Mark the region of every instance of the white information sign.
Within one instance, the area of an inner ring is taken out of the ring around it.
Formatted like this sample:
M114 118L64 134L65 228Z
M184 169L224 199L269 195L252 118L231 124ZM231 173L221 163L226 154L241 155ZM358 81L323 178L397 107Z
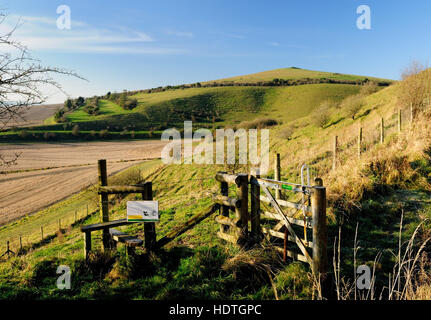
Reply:
M144 222L157 221L159 220L158 209L158 201L127 201L127 221L134 222Z

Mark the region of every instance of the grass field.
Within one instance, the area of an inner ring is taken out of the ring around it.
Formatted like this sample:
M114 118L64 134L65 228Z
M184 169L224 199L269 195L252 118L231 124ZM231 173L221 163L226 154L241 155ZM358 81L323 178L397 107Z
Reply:
M41 141L47 138L43 133L51 134L58 137L52 140L70 140L74 138L71 134L72 127L77 124L82 134L74 139L102 139L96 134L89 135L93 131L107 130L113 135L118 132L123 132L122 138L130 139L132 131L140 136L136 138L147 138L151 136L150 131L154 133L171 127L182 128L184 120L192 120L195 126L213 129L222 126L233 126L244 120L252 120L260 118L272 118L282 121L291 121L310 114L314 111L322 101L329 100L339 102L345 97L356 93L360 90L360 86L352 84L322 83L293 86L270 87L266 86L204 87L196 88L170 89L152 93L140 92L130 96L138 100L138 106L132 110L125 110L113 102L102 98L99 102L100 114L95 116L84 112L84 106L72 112L68 112L66 117L69 123L66 128L64 123L56 123L52 117L46 119L44 124L27 130L33 133L26 139ZM315 71L293 68L285 68L232 78L235 83L247 82L268 81L275 78L286 79L319 79L323 78L348 81L355 80L363 80L367 77ZM6 137L7 132L1 133L3 141L12 141L23 140L16 130ZM369 80L378 81L385 80L368 77ZM42 133L37 135L34 131Z
M400 235L400 216L404 217L401 238L402 243L408 239L422 220L426 223L418 232L419 241L429 237L430 223L423 220L431 217L431 160L430 156L431 108L419 114L414 125L410 129L408 108L402 108L403 130L397 134L397 95L399 83L364 97L364 103L353 119L338 102L360 90L359 86L336 84L316 84L289 87L233 87L199 88L136 95L140 103L134 115L156 108L166 111L175 108L173 122L202 103L209 111L224 110L219 124L232 125L242 121L263 117L274 118L280 123L271 127L270 164L274 162L274 153L281 153L282 181L300 182L299 170L304 163L311 166L312 177L321 176L327 189L328 210L329 260L336 253L333 245L340 228L342 233L341 247L342 277L350 278L353 271L353 244L357 225L360 247L354 263L372 265L377 253L384 252L377 265L377 285L381 288L386 284L396 258L391 252L396 252ZM275 299L274 289L282 299L309 299L313 296L308 266L298 263L278 264L277 259L265 251L243 252L219 239L216 234L219 228L212 218L208 218L175 240L155 255L148 255L139 250L137 260L128 260L121 245L110 257L98 251L87 265L83 258L83 242L77 225L48 243L28 253L0 264L0 292L4 292L2 297L42 297L106 299L119 297L133 299L168 299L186 297L190 299ZM213 177L218 170L228 170L225 166L201 165L163 165L154 162L146 168L142 178L153 183L153 197L159 201L160 220L156 225L158 239L212 203L212 194L219 191L220 185ZM54 281L47 275L59 264L71 265L77 279L68 295L55 289ZM110 198L111 219L124 218L127 200L139 199L139 195ZM332 100L327 123L321 127L313 121L319 112L318 105L324 100ZM69 217L76 208L95 196L80 194L63 203ZM13 226L0 229L0 241L16 235L25 225L25 220L20 220ZM335 134L339 139L339 156L336 170L332 169L332 149ZM59 215L46 212L37 213L47 222L54 224L63 211L52 207ZM143 237L143 225L137 224L124 227L125 232ZM363 127L363 141L361 159L357 155L358 127ZM379 124L382 116L385 122L386 138L383 144L379 143ZM114 183L128 184L135 175L129 174ZM268 264L273 272L272 283L269 278L262 264ZM95 248L100 248L100 234L95 234L93 238ZM95 215L84 222L96 223L100 219ZM228 190L231 198L237 194L234 186ZM37 230L38 223L34 222L28 230ZM248 168L239 167L236 172L247 172ZM284 129L290 129L290 136L283 135ZM240 108L229 108L237 101ZM167 112L160 112L152 117L160 117ZM298 200L286 193L289 200ZM188 104L180 111L176 108ZM273 170L267 176L273 178Z
M220 79L213 81L208 81L203 83L224 82L230 82L239 83L250 82L267 81L271 81L276 78L281 79L292 80L309 78L312 79L317 79L324 78L338 80L360 80L367 79L375 81L387 81L387 79L383 79L379 78L356 75L352 75L328 72L316 71L292 67L288 68L283 68L260 72L252 74L245 75L226 78Z

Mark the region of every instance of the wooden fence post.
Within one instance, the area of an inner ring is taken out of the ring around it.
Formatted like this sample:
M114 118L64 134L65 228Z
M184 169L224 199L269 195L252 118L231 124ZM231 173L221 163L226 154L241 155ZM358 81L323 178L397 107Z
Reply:
M251 232L254 239L259 243L261 238L260 215L260 187L257 183L256 178L260 178L259 169L255 168L252 172L252 174L250 177L250 208Z
M19 251L22 251L23 247L22 244L22 237L20 234L19 239Z
M333 170L335 170L337 165L337 160L338 144L338 136L334 136L333 153Z
M380 143L383 144L384 142L384 121L383 117L381 117L380 130Z
M327 236L326 213L326 189L323 185L322 179L316 178L315 180L316 186L314 186L311 201L313 228L313 261L312 270L315 275L325 278L328 269L327 246Z
M362 139L362 127L359 127L358 138L358 157L359 159L361 155Z
M223 181L221 182L220 183L220 187L221 195L226 196L228 196L228 183ZM224 205L221 206L222 214L223 216L228 217L229 217L229 207ZM229 230L229 226L221 224L220 227L220 232L226 232Z
M42 241L44 237L43 230L43 226L40 227L41 235L41 239Z
M281 173L280 158L280 154L278 153L275 154L274 167L274 180L280 181L281 179ZM275 193L275 197L276 199L280 199L281 197L281 190L277 189L276 189Z
M101 222L109 222L108 193L101 193L100 196L99 207L100 205ZM98 170L99 186L108 186L107 177L107 167L105 158L98 161ZM103 229L102 240L103 246L103 250L109 249L110 245L109 246L110 238L108 229Z
M402 128L402 123L401 114L401 110L399 107L398 112L398 133L400 133Z
M243 240L247 240L249 214L248 216L248 174L239 174L238 177L239 178L238 185L238 196L241 202L241 207L236 211L239 215L239 219L240 223L239 228L240 228L239 243L241 245Z
M155 248L156 240L155 222L145 222L144 225L144 230L145 248L149 251L153 250ZM145 193L141 195L144 200L153 200L152 191L152 182L146 182L145 185Z
M74 223L78 222L77 221L77 210L75 210L74 215Z
M85 259L87 259L90 251L91 251L91 232L89 231L87 231L83 233L84 241L84 253Z

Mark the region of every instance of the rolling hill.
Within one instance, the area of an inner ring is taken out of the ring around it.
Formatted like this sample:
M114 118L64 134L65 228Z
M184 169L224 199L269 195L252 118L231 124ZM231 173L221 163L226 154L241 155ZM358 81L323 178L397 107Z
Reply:
M195 126L213 129L222 126L236 126L244 119L251 120L262 118L274 118L281 122L291 121L312 114L322 102L328 100L338 103L348 96L358 93L362 85L368 81L379 83L383 87L389 85L393 81L376 78L315 71L295 68L285 68L243 76L207 82L218 84L204 87L205 83L191 86L187 85L174 87L170 86L148 90L127 93L128 99L137 99L138 105L132 110L125 110L103 95L98 102L99 114L92 115L85 112L86 104L65 114L66 123L56 123L52 117L47 120L45 125L21 129L26 131L25 136L17 131L3 132L2 141L33 139L46 140L49 133L48 139L54 140L75 139L96 139L95 131L105 130L109 132L103 138L144 138L157 137L162 130L172 127L182 128L184 120L193 120ZM73 125L79 125L79 134L72 135ZM272 81L277 78L276 83L265 84L261 81ZM301 82L281 83L279 79L287 81L292 80ZM234 85L223 85L230 80Z
M295 86L261 87L253 86L171 89L155 93L133 93L140 103L134 111L123 115L102 114L89 121L84 114L76 122L84 125L118 117L118 122L135 114L160 120L164 113L153 115L153 109L165 110L165 120L170 125L182 121L181 116L194 116L204 125L239 125L243 121L264 117L276 119L278 124L271 127L271 164L275 153L281 153L282 180L300 182L299 169L304 162L311 167L312 176L322 177L328 193L328 243L330 260L337 252L336 240L341 229L341 272L343 277L350 277L354 263L372 265L376 255L383 253L377 265L377 284L379 288L387 284L387 276L393 269L398 242L410 239L419 223L423 223L417 234L420 241L429 237L430 223L425 219L431 217L431 157L431 105L421 105L411 122L409 106L399 104L398 97L402 88L402 83L365 93L361 86L336 83L317 83ZM261 251L247 254L225 243L215 235L219 227L212 219L207 219L177 239L156 256L139 255L138 260L130 262L120 247L113 257L98 253L89 265L85 263L82 255L83 242L78 226L73 226L64 234L53 238L51 243L40 243L24 254L0 264L0 287L5 297L86 298L169 299L187 297L191 299L275 299L274 290L282 299L311 299L314 286L309 277L309 269L298 262L281 266L268 263ZM154 198L158 200L162 214L156 232L160 238L174 227L211 203L211 193L219 190L219 183L214 179L215 171L227 169L223 166L197 165L163 165L159 162L147 163L138 179L153 181ZM43 276L54 270L59 263L73 266L75 280L71 293L60 292ZM59 204L65 214L72 215L78 203L95 196L91 189ZM1 238L13 237L33 222L31 218L0 229ZM111 218L124 218L125 202L134 197L112 198ZM213 123L200 116L203 108L211 111L218 110L221 119ZM352 105L345 99L361 91L362 102L352 116ZM131 168L122 177L113 178L118 185L137 177ZM410 297L414 298L420 285L429 295L428 282L414 284ZM270 281L259 263L270 264L275 276ZM124 228L131 233L141 235L144 228L140 224ZM333 140L338 137L338 157L333 168ZM352 247L357 236L360 246L354 261ZM357 147L359 127L363 131L360 157ZM385 139L381 144L379 138L382 117L384 121ZM400 132L396 129L399 109L403 120ZM95 223L100 218L96 215L87 218L84 223ZM166 120L168 110L175 112L175 117ZM241 268L233 268L232 260L241 262ZM323 121L316 121L322 113L326 115ZM235 197L235 189L230 189L230 195ZM50 209L39 215L46 217ZM77 110L71 116L80 116ZM241 166L237 171L247 171ZM96 247L101 245L96 238ZM271 170L268 177L275 175Z

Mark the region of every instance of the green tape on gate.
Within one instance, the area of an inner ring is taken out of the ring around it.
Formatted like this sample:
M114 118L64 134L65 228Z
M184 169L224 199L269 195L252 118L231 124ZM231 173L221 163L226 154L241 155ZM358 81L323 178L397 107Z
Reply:
M288 185L282 185L282 188L288 190L292 190L292 186Z

